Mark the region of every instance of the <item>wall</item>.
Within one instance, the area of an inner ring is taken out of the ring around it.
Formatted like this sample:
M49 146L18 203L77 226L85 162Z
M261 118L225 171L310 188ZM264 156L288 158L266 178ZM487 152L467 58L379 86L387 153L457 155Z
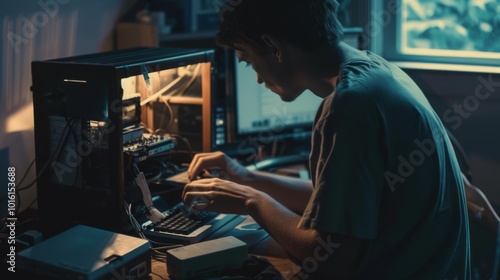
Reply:
M0 191L0 204L4 206L6 179L6 166L16 166L16 176L18 184L34 157L32 101L29 88L31 84L30 61L41 60L108 50L112 48L113 28L118 18L134 4L137 0L41 0L39 1L3 1L0 5L0 16L2 27L0 67L0 166L0 179L2 183ZM500 88L491 93L491 97L480 101L476 109L467 117L462 117L460 125L453 129L457 122L456 115L447 115L452 119L448 121L444 120L445 113L456 105L471 102L468 108L473 108L475 89L480 84L479 77L488 77L488 73L475 73L421 70L406 70L424 90L430 101L447 126L457 137L464 147L472 163L473 182L479 186L493 202L500 205ZM35 198L36 193L34 188L22 193L22 206L24 207ZM22 185L34 180L35 176L33 167ZM353 26L366 26L365 20L356 19ZM496 76L492 79L499 81L500 77Z
M31 81L31 72L30 63L34 60L41 60L110 50L113 46L113 29L118 18L133 4L135 0L41 0L37 1L3 1L0 5L0 16L2 28L2 37L0 41L1 56L0 81L0 160L2 168L0 175L2 182L0 192L0 205L5 206L7 166L12 166L16 168L16 183L18 184L29 165L35 158L34 147L33 118L32 98L30 89ZM21 193L21 207L25 207L36 198L36 187ZM21 186L25 186L36 178L34 165ZM2 214L6 208L1 208Z
M407 73L414 79L424 92L444 124L459 141L463 147L471 163L472 182L481 189L492 203L500 206L500 74L449 71L429 70L412 70L406 69Z

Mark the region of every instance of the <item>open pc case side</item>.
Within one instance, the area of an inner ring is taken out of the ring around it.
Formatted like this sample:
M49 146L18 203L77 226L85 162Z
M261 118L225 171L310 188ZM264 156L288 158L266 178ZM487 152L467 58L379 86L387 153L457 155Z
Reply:
M197 115L191 117L201 123L190 137L201 143L197 151L210 151L212 147L212 138L203 136L212 135L211 93L214 86L213 51L205 50L150 48L137 48L43 61L33 61L32 66L36 164L38 177L37 188L40 228L45 236L51 236L78 224L82 224L116 232L126 232L130 230L126 209L126 200L138 198L127 197L127 187L133 186L126 173L125 150L134 155L126 161L140 162L173 149L176 143L168 136L170 127L156 127L153 122L154 108L146 99L165 86L158 81L156 88L150 84L158 77L165 79L164 83L171 83L174 78L182 78L178 73L198 69L198 78L188 79L195 85L183 91L189 96L169 96L168 100L162 97L163 93L150 99L154 103L161 99L167 105L193 107ZM173 125L174 133L182 134L178 126ZM171 115L164 117L179 120L170 109ZM154 135L159 130L166 134ZM161 118L157 113L155 119Z

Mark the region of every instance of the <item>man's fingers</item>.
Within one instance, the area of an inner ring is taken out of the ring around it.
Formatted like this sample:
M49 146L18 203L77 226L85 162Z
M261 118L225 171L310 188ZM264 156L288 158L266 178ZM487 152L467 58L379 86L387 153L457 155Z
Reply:
M224 158L218 153L210 153L206 154L200 154L196 156L195 157L191 163L188 169L188 173L190 181L191 180L195 180L199 174L201 172L205 169L206 169L223 166L224 162Z
M193 174L193 168L197 165L199 160L204 157L210 154L211 153L198 153L197 155L196 153L192 160L189 167L188 168L188 174Z
M221 183L222 180L218 178L208 178L204 179L200 179L186 184L186 188L187 187L205 186L211 184Z
M196 209L210 205L213 200L217 195L217 193L213 191L203 192L205 191L192 191L185 193L183 196L183 200L185 204Z
M217 183L221 181L218 179L202 179L189 183L184 187L182 197L184 198L185 195L190 192L202 192L217 191L221 190Z

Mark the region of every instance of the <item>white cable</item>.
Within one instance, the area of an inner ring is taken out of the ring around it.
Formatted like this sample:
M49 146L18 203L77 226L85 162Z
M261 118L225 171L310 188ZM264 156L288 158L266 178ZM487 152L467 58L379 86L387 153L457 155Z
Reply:
M125 210L127 214L128 215L132 226L138 235L143 239L155 244L162 245L162 247L154 248L157 249L169 249L176 248L184 246L185 245L180 244L164 243L155 241L148 238L143 232L141 226L137 220L132 214L132 209L131 211L132 204L128 204L126 200L125 203Z
M146 216L150 219L152 223L156 223L164 218L164 216L159 210L154 207L150 191L149 190L148 184L143 172L139 172L136 177L135 180L137 184L140 188L142 192L143 197L143 201L146 207L147 207Z
M166 127L167 131L169 131L168 130L174 121L174 114L172 109L169 103L168 102L169 97L164 97L166 98L161 98L162 102L163 101L166 106L168 110L170 115L170 119L169 122Z
M154 94L142 101L141 101L140 105L143 106L148 103L152 100L162 95L167 91L169 90L179 82L183 77L184 76L180 76L177 78L169 84Z
M181 90L179 90L177 95L184 95L187 90L193 83L197 77L199 72L201 68L201 64L200 63L196 65L194 70L192 74L190 79Z

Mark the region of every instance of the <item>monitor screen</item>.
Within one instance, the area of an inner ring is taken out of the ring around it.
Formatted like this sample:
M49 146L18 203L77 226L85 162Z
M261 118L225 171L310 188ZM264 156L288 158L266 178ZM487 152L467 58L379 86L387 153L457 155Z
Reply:
M234 60L234 74L236 129L237 138L247 137L250 135L255 135L268 140L289 137L305 136L310 134L311 129L318 107L323 100L308 90L303 93L295 100L291 102L285 102L275 93L268 89L262 84L258 83L255 71L250 67L246 67L246 63L239 63L237 57Z

